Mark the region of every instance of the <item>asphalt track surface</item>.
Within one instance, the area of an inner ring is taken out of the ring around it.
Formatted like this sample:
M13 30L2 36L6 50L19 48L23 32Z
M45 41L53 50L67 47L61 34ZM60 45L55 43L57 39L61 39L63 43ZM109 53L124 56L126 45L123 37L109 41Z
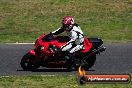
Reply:
M107 48L105 52L104 52L99 55L97 55L97 59L95 65L85 73L90 74L132 74L132 43L108 43L103 45L107 47ZM33 72L31 71L23 71L21 67L20 66L20 60L25 53L29 50L35 47L32 46L34 45L28 44L23 44L19 45L15 44L0 44L0 74L1 76L18 75L56 75L60 74L72 75L76 74L78 72L74 71L70 72L65 69L56 69L39 67L38 71Z

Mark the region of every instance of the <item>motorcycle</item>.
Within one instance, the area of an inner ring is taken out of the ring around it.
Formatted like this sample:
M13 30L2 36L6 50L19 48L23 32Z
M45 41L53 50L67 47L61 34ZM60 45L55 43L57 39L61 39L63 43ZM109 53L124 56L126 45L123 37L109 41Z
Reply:
M54 36L50 34L43 34L37 39L34 45L35 48L31 50L22 57L20 64L23 69L24 70L28 70L32 71L38 69L40 66L50 68L62 68L73 69L73 68L78 69L79 66L83 66L81 67L86 70L92 67L94 64L96 60L96 55L101 53L101 52L105 51L106 47L102 46L103 42L101 39L97 38L90 38L84 37L84 47L83 49L78 51L73 54L74 55L74 59L73 61L65 59L68 54L68 52L59 52L61 47L69 41L69 40L68 36Z

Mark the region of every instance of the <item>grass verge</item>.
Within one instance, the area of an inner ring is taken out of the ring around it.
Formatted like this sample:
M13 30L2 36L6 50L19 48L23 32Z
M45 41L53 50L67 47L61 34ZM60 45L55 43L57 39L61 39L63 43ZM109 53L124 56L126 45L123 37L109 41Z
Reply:
M90 84L80 85L77 83L76 76L59 75L58 75L56 76L18 76L4 77L0 77L0 88L132 88L132 82L131 82L128 84Z
M67 15L71 15L75 18L76 22L80 25L86 36L89 37L97 36L101 38L106 41L122 41L131 42L132 40L132 0L0 0L0 42L34 42L39 36L40 35L44 33L47 33L56 29L60 26L62 18Z

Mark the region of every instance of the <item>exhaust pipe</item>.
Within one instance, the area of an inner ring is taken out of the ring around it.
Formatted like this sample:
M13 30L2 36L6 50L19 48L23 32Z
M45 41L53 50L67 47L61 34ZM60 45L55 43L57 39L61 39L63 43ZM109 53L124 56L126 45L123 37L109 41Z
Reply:
M94 51L84 58L88 58L96 54L100 54L98 53L102 52L106 50L106 47L102 46L97 49L93 50ZM81 62L81 65L83 69L83 66L86 66L84 65L88 63L84 61L85 62Z
M100 54L98 53L102 52L106 50L106 47L102 46L103 47L99 47L99 48L94 50L93 52L88 55L88 57L90 57L96 54Z

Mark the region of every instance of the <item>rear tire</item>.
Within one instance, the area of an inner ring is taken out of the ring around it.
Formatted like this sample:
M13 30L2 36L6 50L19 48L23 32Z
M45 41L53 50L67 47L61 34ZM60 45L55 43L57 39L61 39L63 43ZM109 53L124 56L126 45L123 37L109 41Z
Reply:
M35 56L30 54L31 53L26 53L28 54L25 54L21 60L20 64L24 71L25 70L31 71L35 70L40 67L39 63L37 63L36 59L35 61Z
M89 57L83 57L85 58L81 61L81 65L83 69L87 70L93 66L96 60L96 55L93 56L88 58Z

